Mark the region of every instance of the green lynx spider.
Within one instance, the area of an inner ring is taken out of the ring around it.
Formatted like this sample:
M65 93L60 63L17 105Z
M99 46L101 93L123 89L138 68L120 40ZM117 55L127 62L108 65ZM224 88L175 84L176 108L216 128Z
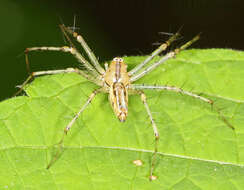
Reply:
M93 91L86 102L64 129L64 134L59 143L61 146L64 138L82 112L84 111L98 93L108 93L110 102L113 110L119 121L124 122L126 119L128 112L128 94L139 94L149 117L155 137L155 143L154 152L152 156L151 166L149 179L152 180L157 178L153 174L155 166L157 152L158 150L159 133L149 107L143 90L161 90L172 91L190 96L212 105L213 101L209 99L191 92L182 90L183 89L172 86L145 85L143 84L132 84L136 81L152 71L169 59L172 58L182 50L183 50L199 39L199 35L198 35L180 47L170 52L163 56L155 63L148 65L151 60L165 50L172 42L176 40L179 35L178 32L172 36L164 43L163 43L154 51L144 61L128 72L127 71L127 67L122 58L117 57L113 59L109 66L106 63L104 68L100 65L97 59L81 35L71 30L63 25L60 25L61 30L69 41L71 45L70 47L66 46L60 47L37 47L27 48L25 52L27 69L29 70L28 52L33 51L58 51L70 53L85 67L85 71L74 68L69 68L61 70L53 70L33 72L30 75L23 84L20 90L21 91L26 84L35 76L63 73L76 73L84 77L90 81L96 84L100 87ZM69 38L68 34L72 35L81 44L90 60L90 62L83 57L74 46ZM48 166L48 168L51 166L52 162Z

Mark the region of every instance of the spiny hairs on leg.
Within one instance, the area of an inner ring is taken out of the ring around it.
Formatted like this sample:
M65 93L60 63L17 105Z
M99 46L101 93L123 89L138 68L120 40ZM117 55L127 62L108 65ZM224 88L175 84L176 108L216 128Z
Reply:
M147 58L141 63L134 68L130 71L128 72L129 76L131 76L138 72L141 69L148 63L156 56L160 54L162 52L166 50L168 46L170 46L171 43L177 39L180 34L178 31L176 34L175 34L171 37L166 42L161 44L156 50L152 52L150 56Z
M99 89L94 90L90 95L86 102L81 108L75 115L73 118L64 129L64 131L63 135L58 144L58 150L53 158L49 163L47 166L47 168L48 170L57 159L62 151L63 145L63 143L64 139L68 132L71 128L80 115L87 107L91 102L97 94L103 91L103 88L99 88Z
M93 66L88 63L75 48L65 46L63 47L38 47L26 48L25 53L25 57L27 70L29 74L29 76L24 82L21 86L19 90L12 96L14 96L18 95L23 90L24 86L36 76L52 74L64 73L68 73L75 72L81 75L91 81L101 86L102 85L99 79L101 77L93 67ZM33 72L30 71L30 66L29 62L28 53L31 51L59 51L71 53L73 55L77 58L79 62L83 63L89 74L87 74L83 71L77 69L69 68L62 70L45 71Z
M200 35L195 36L191 41L190 41L184 44L179 48L175 49L175 50L168 53L164 56L157 62L156 62L149 66L145 68L145 69L138 73L135 73L131 76L130 81L131 82L133 82L141 78L148 73L152 71L160 65L169 59L172 58L181 51L185 49L200 38Z
M88 56L91 61L91 62L99 74L103 75L105 72L105 71L101 66L98 61L96 57L85 41L82 36L75 32L74 32L68 28L63 25L60 25L61 30L62 30L66 37L67 37L66 31L67 33L68 31L68 33L73 35L74 39L75 37L76 39L81 45L84 49Z
M93 79L88 75L82 71L78 69L74 68L66 68L68 69L56 70L52 70L42 71L34 72L30 73L29 77L26 79L22 85L20 85L20 89L14 94L14 96L18 95L21 91L22 93L23 88L25 87L27 83L31 81L34 77L39 76L46 75L50 75L64 73L75 73L79 74L92 81Z
M75 56L78 61L83 64L86 69L93 75L97 77L98 76L100 76L94 68L74 47L70 47L64 46L62 47L38 47L26 48L25 52L26 56L26 61L27 69L30 70L29 68L29 64L28 53L31 51L59 51L69 53Z
M163 90L172 91L184 94L201 100L206 102L210 104L213 104L213 101L209 99L199 95L193 93L188 91L183 90L180 88L173 86L166 86L152 85L136 84L131 84L130 88L132 89L136 89L140 90L138 89L146 90L144 89L153 90Z
M183 94L198 99L211 105L219 115L220 119L229 127L234 130L234 126L230 124L230 123L223 115L220 110L217 106L214 106L214 101L208 98L206 98L200 95L193 93L189 91L181 90L183 89L173 86L165 86L153 85L135 84L131 84L129 88L133 90L161 90L174 91L174 92Z
M156 162L156 158L158 150L159 133L155 122L152 116L152 114L146 100L146 96L143 91L139 90L137 91L135 92L141 96L141 100L143 103L146 109L148 115L150 119L152 126L155 138L155 144L154 151L151 164L150 174L149 179L150 181L156 179L157 177L153 175L154 170Z

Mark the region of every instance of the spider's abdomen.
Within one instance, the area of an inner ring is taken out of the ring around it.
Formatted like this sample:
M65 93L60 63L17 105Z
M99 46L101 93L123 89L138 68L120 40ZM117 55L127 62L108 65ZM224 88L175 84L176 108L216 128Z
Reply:
M121 122L125 122L128 112L128 92L129 78L127 71L127 66L124 62L122 58L114 58L104 76L104 80L105 84L109 87L109 100L113 109L115 114Z
M115 114L121 122L124 122L126 119L128 112L128 94L127 90L123 84L121 83L114 83L113 86L110 87L109 96L109 100L113 109Z

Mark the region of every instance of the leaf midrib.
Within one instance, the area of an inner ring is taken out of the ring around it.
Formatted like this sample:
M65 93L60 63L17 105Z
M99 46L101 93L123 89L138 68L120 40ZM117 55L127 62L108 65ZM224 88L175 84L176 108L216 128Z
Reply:
M181 158L190 160L199 161L210 163L214 163L222 165L229 165L239 167L244 167L244 164L239 164L230 162L226 162L217 160L212 160L196 157L187 156L183 155L160 152L157 152L158 155L171 157L176 158ZM154 153L154 151L152 150L141 149L135 148L122 147L104 146L66 146L62 148L65 149L70 149L68 150L75 149L81 149L79 150L86 149L108 149L115 150L128 151L132 151L144 153ZM14 146L12 147L4 148L0 148L1 151L4 151L12 149L24 149L43 150L47 150L51 148L48 146ZM51 147L53 147L52 145Z

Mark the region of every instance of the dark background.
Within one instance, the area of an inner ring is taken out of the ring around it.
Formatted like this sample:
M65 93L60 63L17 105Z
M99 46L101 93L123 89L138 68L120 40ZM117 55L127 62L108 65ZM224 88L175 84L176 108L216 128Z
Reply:
M183 26L182 33L183 39L177 41L171 48L177 47L185 41L189 40L201 31L202 33L200 41L193 45L194 48L228 48L240 50L244 50L243 8L244 1L226 0L170 0L166 1L162 0L135 0L111 1L101 0L97 1L79 0L51 0L1 0L0 3L0 71L0 100L6 99L12 96L16 91L15 87L23 82L28 75L25 66L25 61L23 52L26 47L41 46L62 46L65 44L63 36L59 29L58 25L63 23L68 26L72 26L74 15L76 15L76 24L79 28L78 32L82 34L101 62L110 60L116 56L149 54L156 47L152 43L165 41L168 37L167 35L159 35L158 32L166 32L175 33L179 28ZM75 66L76 60L68 54L51 52L30 53L31 70L36 71L52 69L60 69Z

